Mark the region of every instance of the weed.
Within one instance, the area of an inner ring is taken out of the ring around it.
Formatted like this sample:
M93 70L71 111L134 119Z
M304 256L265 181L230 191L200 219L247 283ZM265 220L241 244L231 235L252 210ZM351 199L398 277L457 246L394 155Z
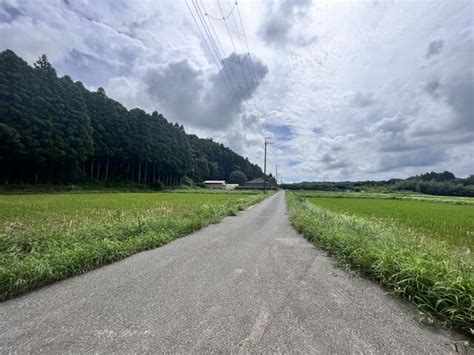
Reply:
M299 194L287 193L287 197L290 219L295 228L311 241L322 248L329 251L342 264L357 270L362 274L379 282L394 292L416 304L421 311L430 314L448 325L474 335L474 265L469 255L463 258L452 248L446 248L446 243L432 238L419 238L415 229L405 228L401 225L392 223L334 212L302 200Z

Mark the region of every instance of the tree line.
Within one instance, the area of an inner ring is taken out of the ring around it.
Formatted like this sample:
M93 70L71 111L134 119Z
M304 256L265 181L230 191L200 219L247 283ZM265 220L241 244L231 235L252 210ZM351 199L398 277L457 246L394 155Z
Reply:
M349 181L333 182L305 182L290 184L285 184L280 187L295 190L303 190L340 191L353 191L357 192L366 191L406 191L436 195L453 196L463 196L474 197L474 175L464 178L457 178L452 172L446 171L441 173L431 172L403 179L393 179L378 181L361 181L353 182Z
M262 176L263 172L259 167L221 144L186 133L182 125L170 123L156 111L151 114L137 108L129 110L118 102L108 97L103 88L91 93L80 81L74 82L69 76L59 77L44 54L32 67L9 49L0 53L0 183L48 183L57 184L120 181L148 184L178 185L184 179L199 182L206 179L227 179L234 170L242 171L250 179Z

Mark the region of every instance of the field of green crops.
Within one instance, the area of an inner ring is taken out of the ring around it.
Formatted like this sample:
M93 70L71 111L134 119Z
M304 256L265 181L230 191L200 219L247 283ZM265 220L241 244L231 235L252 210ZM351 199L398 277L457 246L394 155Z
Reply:
M159 246L211 223L215 223L225 216L234 214L250 205L263 199L265 195L252 193L208 193L202 192L166 193L99 193L63 194L0 195L0 301L35 288L72 275L81 273L107 263L118 260L137 252Z
M369 198L347 198L313 197L307 200L316 205L333 211L361 217L380 222L398 225L411 229L414 236L418 238L431 238L444 243L447 248L454 249L458 248L467 252L474 251L474 205L462 205L415 200L406 200Z
M299 193L307 197L318 197L341 198L364 198L375 199L373 198L382 199L420 201L437 202L460 205L474 205L474 198L470 197L444 196L429 195L407 192L400 192L396 193L392 192L340 192L318 191L303 191Z
M403 195L383 196L384 195L300 192L294 193L287 193L289 213L292 224L311 241L337 258L341 264L379 282L395 293L412 301L422 310L445 324L474 335L474 259L472 253L474 249L474 205L470 199L457 200L450 198L437 197L433 199L418 195L412 196Z

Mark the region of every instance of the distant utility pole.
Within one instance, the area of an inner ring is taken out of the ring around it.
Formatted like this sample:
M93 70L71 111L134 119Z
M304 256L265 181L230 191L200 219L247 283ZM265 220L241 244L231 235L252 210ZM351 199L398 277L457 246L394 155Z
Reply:
M266 192L266 170L267 152L267 145L275 143L270 139L272 138L268 137L265 137L265 141L264 158L264 192Z
M278 184L278 165L275 165L275 179L277 186Z

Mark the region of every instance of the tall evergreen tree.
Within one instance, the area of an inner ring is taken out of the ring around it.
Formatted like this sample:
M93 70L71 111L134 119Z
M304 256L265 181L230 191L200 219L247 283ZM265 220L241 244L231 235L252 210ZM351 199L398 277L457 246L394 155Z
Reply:
M263 175L260 168L222 145L187 134L182 126L168 122L161 114L154 112L150 115L139 109L128 110L119 103L107 97L105 90L101 87L95 92L88 91L80 82L75 82L68 76L58 78L46 55L42 55L32 67L8 49L0 54L0 182L27 183L42 182L63 183L88 181L125 180L146 184L162 182L175 185L185 176L190 176L199 181L210 178L227 179L232 170L242 170L247 177L252 178Z

